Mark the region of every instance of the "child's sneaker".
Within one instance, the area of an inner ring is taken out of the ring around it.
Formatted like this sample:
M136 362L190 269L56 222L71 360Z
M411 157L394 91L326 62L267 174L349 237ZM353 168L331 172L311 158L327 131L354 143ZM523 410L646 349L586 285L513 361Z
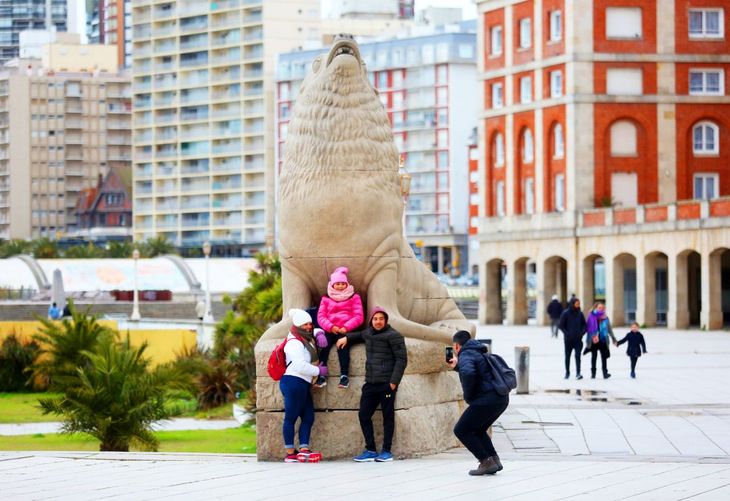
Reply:
M326 378L323 376L318 376L318 377L314 385L314 386L318 388L322 388L326 386L327 382Z
M297 456L298 461L304 463L306 462L313 463L319 462L321 460L322 456L320 452L312 452L307 449L300 452Z
M346 375L341 375L339 381L338 387L341 388L345 389L349 388L349 377Z
M373 451L366 450L358 456L352 459L357 462L373 462L379 455L377 452Z
M294 452L285 456L284 461L286 463L299 463L298 454L296 450Z
M393 460L393 456L391 452L383 450L375 459L376 462L392 462Z

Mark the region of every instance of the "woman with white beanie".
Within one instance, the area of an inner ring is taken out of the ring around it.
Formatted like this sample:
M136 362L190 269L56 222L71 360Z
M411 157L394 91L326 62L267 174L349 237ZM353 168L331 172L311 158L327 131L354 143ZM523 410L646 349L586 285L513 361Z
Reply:
M300 309L292 309L288 311L293 323L288 335L284 351L286 358L287 368L280 382L280 389L284 398L283 438L286 450L285 462L295 462L306 459L310 453L309 442L311 429L314 422L314 408L311 390L313 379L322 376L327 376L328 370L326 366L320 365L317 353L317 346L326 346L327 341L323 331L319 329L314 333L312 319L308 313ZM294 441L296 419L300 419L299 436L299 451L295 450Z

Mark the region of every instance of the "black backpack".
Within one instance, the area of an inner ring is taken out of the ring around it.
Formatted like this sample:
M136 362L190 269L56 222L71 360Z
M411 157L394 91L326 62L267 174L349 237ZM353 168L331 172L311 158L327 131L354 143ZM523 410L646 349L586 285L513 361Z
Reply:
M501 395L508 395L511 391L517 387L516 373L513 369L509 367L502 357L486 352L484 356L491 371L493 377L492 384L494 387L496 392Z

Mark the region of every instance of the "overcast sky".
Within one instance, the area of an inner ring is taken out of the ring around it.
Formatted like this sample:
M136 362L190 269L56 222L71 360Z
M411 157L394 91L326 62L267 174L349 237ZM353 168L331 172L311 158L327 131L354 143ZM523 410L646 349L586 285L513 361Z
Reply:
M462 7L463 11L463 15L465 19L472 19L476 17L476 7L472 0L415 0L416 11L429 6L446 7ZM338 0L322 0L322 12L325 14L330 11L330 5Z

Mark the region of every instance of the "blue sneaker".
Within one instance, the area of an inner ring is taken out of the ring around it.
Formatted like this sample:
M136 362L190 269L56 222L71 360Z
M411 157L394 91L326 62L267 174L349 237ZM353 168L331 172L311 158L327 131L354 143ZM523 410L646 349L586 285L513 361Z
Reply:
M370 462L375 461L378 456L379 458L379 454L374 451L366 450L358 456L354 457L353 460L357 462Z
M391 452L383 450L375 459L376 462L392 462L393 460L393 456Z

